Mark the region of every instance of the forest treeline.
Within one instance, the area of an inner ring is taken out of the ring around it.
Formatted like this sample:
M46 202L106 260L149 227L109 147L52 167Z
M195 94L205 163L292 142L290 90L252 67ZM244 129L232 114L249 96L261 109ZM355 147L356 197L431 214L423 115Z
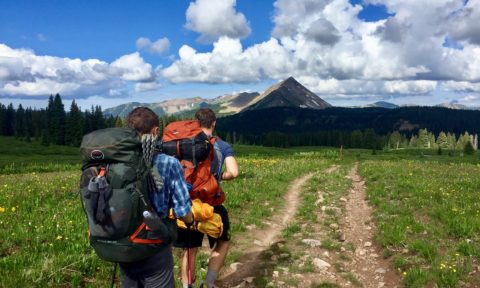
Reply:
M353 109L336 108L318 112L306 109L295 110L287 109L273 109L268 113L257 111L235 115L218 119L218 135L230 143L256 145L271 147L316 146L326 146L352 148L381 149L386 148L394 149L409 148L459 150L470 149L474 151L478 146L478 136L465 130L461 133L453 131L438 131L441 126L436 119L439 110L426 108L424 113L417 109L409 110L417 117L425 118L432 110L434 115L425 126L433 127L432 131L426 128L416 129L417 132L388 129L389 123L394 121L378 121L383 117L391 118L388 113L398 109L367 109L363 110ZM6 106L0 103L0 136L13 136L29 141L33 138L45 145L53 144L79 146L84 134L99 129L111 127L124 127L125 119L111 116L105 117L100 106L93 106L83 112L73 99L68 111L66 112L61 96L57 94L49 96L47 108L41 109L24 108L21 104L15 109L12 103ZM465 114L453 111L458 117L447 122L469 123L468 129L478 120L478 113L473 114L467 110ZM177 114L161 117L163 126L173 121L194 117L190 115ZM374 125L384 124L380 128L352 129L370 124L374 115ZM396 119L396 123L404 124L409 121ZM313 113L324 113L319 117L311 117ZM271 128L269 132L258 133L266 128ZM410 126L419 125L410 120ZM268 119L259 119L259 115ZM473 117L475 121L467 121ZM409 117L403 117L399 119L409 119ZM352 126L351 130L345 129ZM346 125L351 122L351 126Z
M477 150L478 144L478 135L465 132L457 136L454 133L442 131L437 135L426 129L420 129L417 134L403 134L399 131L395 131L386 135L380 135L370 128L365 130L343 131L321 131L313 133L304 133L290 134L278 132L270 132L260 135L255 135L232 133L228 132L219 134L228 142L237 144L258 145L272 147L282 147L284 148L296 146L322 146L373 149L379 150L384 148L391 149L405 149L410 148L454 150L468 152Z
M58 94L49 96L47 108L42 109L33 109L29 107L25 108L20 104L15 108L13 104L5 105L0 102L0 136L12 136L29 141L34 140L39 141L44 145L54 144L59 145L79 146L84 135L94 130L113 127L125 127L125 119L110 115L106 118L100 105L93 106L89 109L82 111L74 99L66 112L61 96ZM163 127L170 122L185 118L185 116L179 116L171 115L161 117L162 121Z
M48 100L48 106L44 109L33 109L29 107L25 108L20 103L16 110L13 104L5 105L0 103L0 135L5 136L13 136L30 141L32 138L41 141L42 144L47 145L51 144L64 145L79 146L83 136L85 134L98 129L123 125L122 119L111 117L106 118L104 117L100 106L92 106L90 110L82 111L73 99L69 111L66 112L60 95L56 94L55 96L51 95Z
M404 107L395 109L375 108L350 108L334 107L321 110L290 107L277 107L273 108L247 111L222 118L217 121L217 131L224 138L238 143L280 147L303 146L326 146L354 148L380 149L385 147L408 148L434 148L461 150L466 138L475 146L475 135L480 132L480 111L464 110L458 110L436 107ZM428 141L424 140L425 131L429 136ZM445 144L444 138L448 138L448 148Z

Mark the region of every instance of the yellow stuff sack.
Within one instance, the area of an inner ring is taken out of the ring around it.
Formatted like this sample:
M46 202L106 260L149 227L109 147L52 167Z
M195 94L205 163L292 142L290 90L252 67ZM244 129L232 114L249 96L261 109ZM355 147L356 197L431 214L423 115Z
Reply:
M195 221L199 222L204 221L212 217L214 213L214 207L206 203L204 203L199 199L194 199L196 200L192 200L192 211ZM172 209L170 209L169 217L172 219L175 219Z
M214 207L206 203L202 203L200 199L194 199L196 200L192 200L192 212L196 221L199 222L209 219L213 216L214 212Z
M194 199L196 200L192 200L192 211L196 224L195 229L200 232L208 235L214 238L219 238L223 231L223 223L220 215L214 212L213 206L203 202L199 199ZM184 222L178 219L176 220L178 228L186 229L187 228ZM171 208L169 218L174 219L175 217Z
M216 213L213 213L212 217L209 217L211 218L196 223L196 225L195 229L200 232L214 238L219 238L221 235L223 231L223 223L220 215ZM177 225L178 227L183 229L187 229L187 228L184 222L178 219L177 220Z

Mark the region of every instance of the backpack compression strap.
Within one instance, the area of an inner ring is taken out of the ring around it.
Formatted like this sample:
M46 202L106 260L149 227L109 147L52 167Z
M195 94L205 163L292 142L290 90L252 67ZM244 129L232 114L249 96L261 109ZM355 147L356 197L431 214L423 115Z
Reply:
M147 239L137 238L137 237L142 230L146 229L146 224L144 223L142 223L137 229L129 238L132 243L147 244L159 244L163 243L163 240L161 239Z
M92 214L95 218L94 220L98 223L103 223L107 218L108 214L107 201L111 195L112 191L112 188L107 181L105 177L106 170L105 167L101 167L98 175L91 178L88 185L88 191L92 198Z

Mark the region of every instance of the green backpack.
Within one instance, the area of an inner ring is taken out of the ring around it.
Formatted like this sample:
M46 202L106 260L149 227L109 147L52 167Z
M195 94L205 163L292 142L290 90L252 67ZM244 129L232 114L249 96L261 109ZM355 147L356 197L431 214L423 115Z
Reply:
M142 260L154 254L167 245L173 242L176 236L176 226L172 220L157 218L158 222L156 229L152 230L144 223L144 211L148 211L156 216L150 204L149 191L152 187L152 182L155 188L162 186L163 182L156 169L151 169L151 163L145 163L142 151L142 143L139 135L134 129L126 128L108 128L89 133L83 137L80 149L82 157L82 173L80 181L80 196L88 223L90 244L101 259L112 262L121 262L126 263Z

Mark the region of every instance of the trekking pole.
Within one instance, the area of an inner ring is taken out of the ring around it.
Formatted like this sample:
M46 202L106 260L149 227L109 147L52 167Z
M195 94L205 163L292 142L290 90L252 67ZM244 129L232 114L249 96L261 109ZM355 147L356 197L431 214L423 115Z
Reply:
M115 283L116 274L117 266L118 263L114 263L114 266L112 272L111 284L111 288L113 288Z
M188 288L192 288L193 287L192 278L192 268L191 249L191 231L190 227L187 227L188 233L187 231L188 235L187 246L188 244L187 251L187 266Z

